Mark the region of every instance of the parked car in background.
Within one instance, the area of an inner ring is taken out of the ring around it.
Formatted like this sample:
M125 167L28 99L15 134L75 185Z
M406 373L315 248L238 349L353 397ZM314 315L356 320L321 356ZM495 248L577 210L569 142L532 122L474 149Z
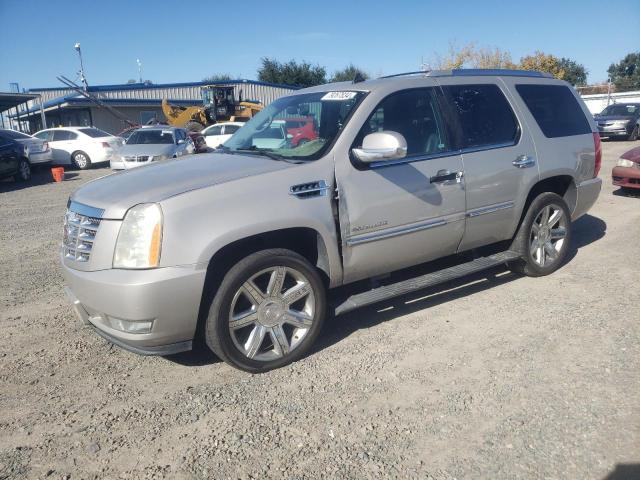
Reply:
M452 70L315 86L274 100L213 154L161 163L88 182L69 198L61 258L68 295L80 319L113 343L138 353L167 355L191 349L195 340L202 340L222 359L236 367L255 373L283 366L309 352L327 313L335 315L507 263L513 270L535 278L551 274L563 265L572 249L572 223L593 207L601 189L601 139L586 105L570 85L535 71ZM282 117L309 109L321 119L317 139L295 147L284 141ZM377 286L361 281L457 254L457 265L409 278L383 278ZM339 291L330 303L326 289L354 283L350 292Z
M306 116L304 117L291 117L285 118L286 131L290 142L294 147L316 139L318 138L316 122L313 116Z
M28 181L31 177L31 166L29 161L25 154L25 147L15 139L7 135L4 130L0 130L0 178L13 177L17 181Z
M34 137L47 141L52 151L52 162L61 165L72 165L80 169L87 169L96 164L110 161L117 150L123 143L123 139L93 127L62 127L42 130L36 133Z
M11 138L24 147L24 155L28 160L31 165L36 165L49 164L52 159L52 152L47 141L10 129L0 129L0 133L6 137Z
M165 126L140 127L130 135L127 141L110 161L111 168L115 170L135 168L152 162L174 158L184 155L194 153L195 147L186 130L180 128Z
M276 149L285 147L287 143L287 137L285 129L285 120L273 120L270 124L256 132L252 139L252 146L258 149Z
M195 149L195 153L203 153L208 151L207 145L204 136L199 132L193 132L187 131L188 136L190 137L194 145ZM120 132L118 135L124 139L125 143L134 131L138 130L141 126L135 127L130 127ZM155 124L150 126L160 127L161 126L169 126L165 124Z
M638 139L640 134L640 103L620 103L607 106L601 113L594 116L601 137L623 137L629 140L634 141Z
M209 148L216 148L227 140L244 125L242 122L225 122L212 125L204 129L200 132L204 137L206 144Z
M640 189L640 146L632 149L622 154L612 172L613 185L619 186L625 189Z

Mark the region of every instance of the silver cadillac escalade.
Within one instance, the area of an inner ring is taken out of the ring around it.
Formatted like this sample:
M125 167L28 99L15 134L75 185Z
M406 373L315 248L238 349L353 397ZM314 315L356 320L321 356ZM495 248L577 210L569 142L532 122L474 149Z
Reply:
M594 204L601 189L601 152L598 131L585 105L569 85L537 72L476 70L455 70L410 73L366 81L342 82L300 90L267 106L214 153L159 162L89 182L71 196L66 213L61 258L68 294L80 319L108 340L135 353L165 355L191 349L199 340L232 366L251 372L261 372L293 362L309 351L327 314L335 315L502 264L529 276L549 275L563 264L571 245L571 224ZM444 257L458 260L448 267L400 280L386 274ZM291 122L308 126L307 140L293 143ZM354 283L356 290L336 301L336 287ZM272 132L284 128L288 139L271 141Z

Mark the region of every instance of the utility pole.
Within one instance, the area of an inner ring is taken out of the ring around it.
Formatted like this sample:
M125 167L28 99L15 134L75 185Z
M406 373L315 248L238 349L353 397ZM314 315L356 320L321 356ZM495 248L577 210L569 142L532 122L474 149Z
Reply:
M143 83L142 76L142 63L140 59L137 59L136 61L138 66L139 82L139 83Z
M78 53L80 61L80 73L79 71L81 83L83 84L85 92L86 91L88 90L88 84L84 73L83 62L80 45L80 43L76 43L74 47L75 49Z
M612 82L610 76L608 79L607 99L607 105L605 106L609 106L611 97L611 86Z

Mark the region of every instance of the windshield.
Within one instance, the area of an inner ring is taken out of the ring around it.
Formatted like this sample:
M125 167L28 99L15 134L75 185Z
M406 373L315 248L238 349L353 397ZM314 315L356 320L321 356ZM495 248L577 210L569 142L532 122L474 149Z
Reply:
M133 132L127 141L127 144L171 144L175 143L172 131L171 130L149 129L140 129Z
M110 134L99 129L95 128L83 128L78 130L80 131L80 132L91 137L96 138L106 137L111 136Z
M224 143L224 149L231 152L248 150L267 151L271 154L280 157L304 160L318 159L338 136L352 112L366 93L352 91L328 92L324 91L280 98L272 103L250 120L232 137ZM303 136L299 131L299 123L302 118L308 123Z
M616 105L610 105L603 110L600 115L607 116L631 116L635 115L638 111L638 106L634 105L628 105L618 104Z
M0 130L1 133L7 137L14 139L31 139L32 137L23 133L11 130L5 130Z

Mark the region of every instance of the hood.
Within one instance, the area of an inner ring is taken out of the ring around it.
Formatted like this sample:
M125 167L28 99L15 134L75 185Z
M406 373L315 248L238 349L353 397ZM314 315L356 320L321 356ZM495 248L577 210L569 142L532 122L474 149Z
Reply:
M118 149L118 153L123 156L128 155L147 155L151 156L160 155L172 155L174 152L177 146L173 144L124 144Z
M129 208L139 203L159 202L167 198L190 191L247 177L293 167L294 164L261 156L217 153L193 155L150 164L144 167L107 175L87 183L73 194L72 200L93 207L104 209L103 219L122 219Z
M635 117L631 115L627 116L615 115L597 115L593 118L597 121L620 121L624 120L625 121L629 121L631 120Z
M638 146L628 151L621 155L621 158L625 159L630 160L636 163L640 163L640 146Z

